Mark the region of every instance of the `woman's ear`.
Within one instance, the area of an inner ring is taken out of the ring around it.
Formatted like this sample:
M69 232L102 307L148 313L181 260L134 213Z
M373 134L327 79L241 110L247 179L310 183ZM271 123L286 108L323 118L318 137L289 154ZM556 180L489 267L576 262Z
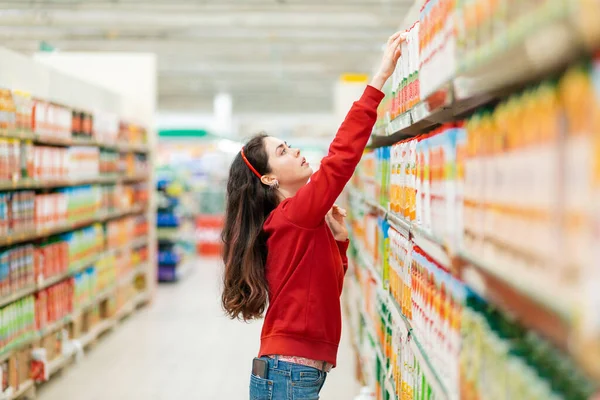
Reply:
M261 182L265 185L271 187L278 187L279 183L276 177L275 177L271 175L263 175L261 178Z

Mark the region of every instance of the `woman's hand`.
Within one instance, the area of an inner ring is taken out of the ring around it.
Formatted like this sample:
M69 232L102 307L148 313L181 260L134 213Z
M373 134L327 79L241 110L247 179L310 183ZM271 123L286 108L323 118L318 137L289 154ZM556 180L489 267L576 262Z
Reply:
M375 76L374 76L370 85L379 90L381 90L387 80L392 74L401 55L401 50L400 46L402 42L406 40L406 32L397 32L388 39L386 47L380 67Z
M348 232L346 228L344 220L347 214L344 209L334 205L332 209L327 213L326 217L326 221L333 234L336 241L340 241L342 242L348 240Z

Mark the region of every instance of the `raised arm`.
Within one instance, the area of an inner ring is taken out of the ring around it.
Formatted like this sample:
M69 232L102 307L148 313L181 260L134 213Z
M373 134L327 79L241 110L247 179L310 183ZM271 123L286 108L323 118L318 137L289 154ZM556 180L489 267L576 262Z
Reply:
M329 149L328 155L323 159L320 168L311 178L310 182L297 192L297 194L282 205L284 213L288 219L297 225L308 228L313 228L321 223L351 177L362 155L375 123L377 115L377 108L385 95L380 90L394 70L400 54L400 45L404 37L399 33L395 33L388 41L380 69L364 92L360 99L354 103L337 133Z

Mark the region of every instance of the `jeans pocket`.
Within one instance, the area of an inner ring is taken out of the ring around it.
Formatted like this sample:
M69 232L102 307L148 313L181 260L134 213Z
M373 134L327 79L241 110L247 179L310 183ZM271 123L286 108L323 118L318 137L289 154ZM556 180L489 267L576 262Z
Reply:
M310 369L300 371L298 379L295 383L296 383L300 386L305 385L311 386L321 382L324 372L316 369Z
M302 371L298 379L292 382L292 395L294 400L319 400L319 394L324 384L327 373L315 369L316 373L312 371Z
M250 400L272 400L273 394L273 381L268 379L260 378L252 374L251 373L250 384Z

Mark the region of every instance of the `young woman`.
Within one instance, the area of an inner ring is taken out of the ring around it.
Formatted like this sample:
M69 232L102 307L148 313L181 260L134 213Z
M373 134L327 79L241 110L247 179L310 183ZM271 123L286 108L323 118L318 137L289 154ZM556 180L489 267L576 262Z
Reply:
M376 110L384 96L381 89L394 70L400 55L401 34L397 33L389 38L380 69L359 100L353 105L330 147L328 156L323 159L320 169L315 174L300 152L279 139L262 134L251 139L242 149L231 165L227 191L226 221L223 233L224 247L224 286L222 296L223 307L230 317L248 320L261 318L266 308L259 358L254 360L250 386L251 400L318 399L327 374L335 364L341 332L341 316L340 297L347 265L348 234L344 224L345 211L336 207L334 203L351 177L362 155L376 119Z

